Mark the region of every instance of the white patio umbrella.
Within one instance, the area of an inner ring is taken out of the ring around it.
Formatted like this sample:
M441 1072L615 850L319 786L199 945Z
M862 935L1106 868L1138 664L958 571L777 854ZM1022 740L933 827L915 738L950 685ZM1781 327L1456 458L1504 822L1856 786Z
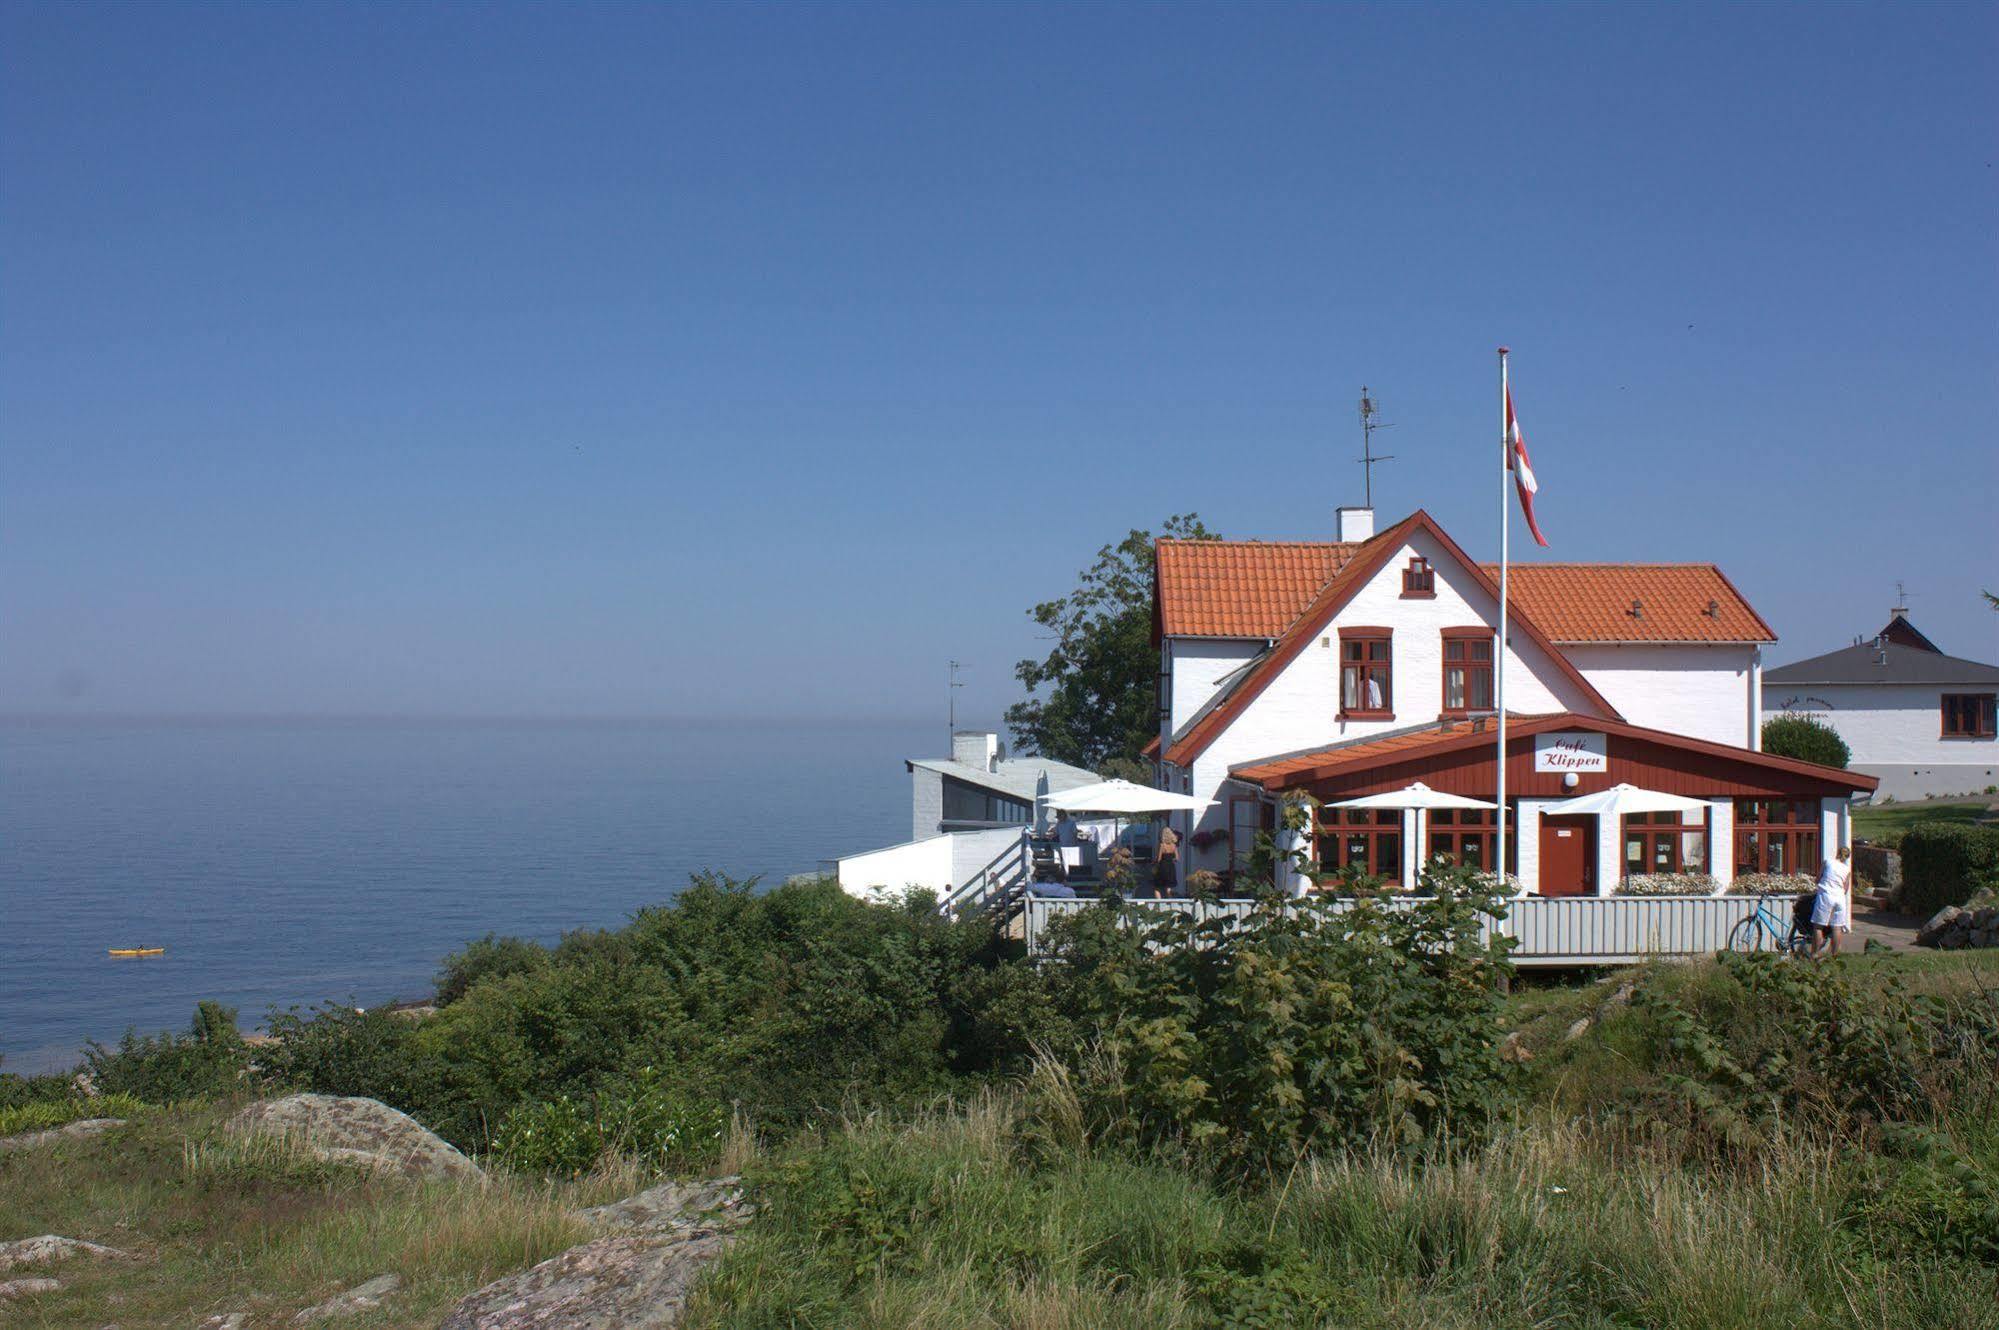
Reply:
M1621 783L1607 790L1546 805L1541 810L1544 815L1589 815L1620 816L1636 813L1663 812L1706 812L1709 804L1702 800L1642 789L1626 783Z
M1079 787L1049 796L1045 803L1051 809L1102 814L1113 816L1202 809L1209 802L1188 795L1145 787L1121 778Z
M1034 831L1037 836L1045 833L1047 829L1047 802L1050 792L1050 784L1047 771L1043 768L1037 776L1034 807Z

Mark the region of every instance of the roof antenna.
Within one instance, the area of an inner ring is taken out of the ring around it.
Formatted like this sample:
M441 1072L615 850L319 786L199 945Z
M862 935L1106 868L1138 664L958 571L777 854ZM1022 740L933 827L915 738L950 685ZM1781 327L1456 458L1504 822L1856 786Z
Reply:
M1363 433L1363 457L1359 460L1364 469L1364 506L1371 510L1373 506L1371 488L1373 465L1393 459L1393 455L1377 456L1371 453L1371 434L1377 429L1393 428L1392 423L1378 422L1379 407L1364 384L1359 404L1360 421Z
M958 679L958 674L963 665L956 660L952 659L948 661L948 680L949 718L950 738L955 745L956 728L955 711L956 691L964 686Z

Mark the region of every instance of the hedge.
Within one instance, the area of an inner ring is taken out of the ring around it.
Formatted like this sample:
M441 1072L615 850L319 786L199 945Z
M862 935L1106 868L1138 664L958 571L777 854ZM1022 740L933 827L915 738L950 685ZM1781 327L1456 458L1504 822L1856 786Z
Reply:
M1999 885L1999 827L1923 821L1909 828L1901 842L1903 872L1902 903L1906 911L1927 915L1948 905L1962 904L1982 887Z

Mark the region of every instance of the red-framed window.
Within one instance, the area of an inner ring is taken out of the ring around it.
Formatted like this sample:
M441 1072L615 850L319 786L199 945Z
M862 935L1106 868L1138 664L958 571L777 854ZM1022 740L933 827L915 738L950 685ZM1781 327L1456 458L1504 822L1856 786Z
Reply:
M1941 701L1941 737L1946 738L1969 738L1974 739L1999 737L1999 704L1999 695L1989 694L1943 694Z
M1697 821L1689 821L1683 812L1628 813L1623 819L1624 875L1702 873L1708 871L1708 814L1703 812Z
M1496 809L1435 809L1424 814L1427 825L1426 857L1433 859L1440 856L1476 869L1491 871L1495 860L1497 836ZM1513 860L1517 842L1513 811L1509 807L1507 820L1509 860Z
M1493 662L1494 632L1487 627L1442 629L1443 663L1443 714L1457 716L1493 710Z
M1411 557L1403 572L1402 585L1402 595L1406 598L1435 598L1434 568L1425 557L1419 555Z
M1316 841L1317 861L1322 871L1330 873L1353 867L1400 886L1402 875L1402 811L1394 809L1355 809L1326 807L1319 810Z
M1735 804L1735 871L1736 875L1815 873L1820 863L1820 810L1816 801L1738 799Z
M1392 664L1392 631L1387 628L1363 628L1343 628L1340 632L1341 671L1341 717L1393 719Z

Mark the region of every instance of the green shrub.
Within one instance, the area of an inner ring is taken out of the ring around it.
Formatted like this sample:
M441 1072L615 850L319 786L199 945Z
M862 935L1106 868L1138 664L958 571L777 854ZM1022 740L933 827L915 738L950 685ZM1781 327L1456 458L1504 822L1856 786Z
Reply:
M84 1119L129 1117L141 1112L145 1106L138 1099L126 1094L113 1094L87 1098L72 1092L71 1097L33 1101L0 1109L0 1137L49 1129Z
M435 1004L442 1008L456 1001L475 984L484 980L531 972L547 964L550 958L548 950L533 941L516 937L502 937L489 933L485 937L474 941L444 959L435 982Z
M224 1095L236 1089L249 1066L248 1050L235 1025L235 1011L205 1000L198 1005L187 1035L164 1032L155 1036L141 1036L129 1028L115 1049L94 1041L87 1045L83 1059L96 1089L106 1095L123 1094L153 1105Z
M1850 760L1850 749L1838 732L1827 722L1809 715L1777 715L1766 720L1762 728L1762 750L1773 755L1807 761L1830 767L1845 768Z
M519 1106L504 1118L489 1144L490 1151L515 1170L575 1176L587 1171L607 1154L633 1158L653 1167L692 1164L713 1156L728 1118L720 1105L695 1101L669 1088L656 1070L648 1066L628 1083L603 1090L584 1100L560 1094L555 1100Z
M1905 910L1926 915L1948 905L1963 904L1984 887L1999 887L1999 827L1923 821L1908 829L1901 842L1903 882L1900 899Z
M36 1103L61 1102L79 1097L73 1072L46 1073L27 1076L9 1072L0 1072L0 1110L14 1108Z
M1050 967L1066 1005L1100 1033L1093 1046L1072 1061L1075 1089L1095 1133L1234 1170L1280 1167L1327 1143L1377 1138L1391 1145L1480 1138L1502 1100L1507 1070L1497 1056L1500 983L1509 972L1505 939L1481 937L1484 916L1503 917L1505 905L1467 869L1433 863L1424 880L1425 896L1403 907L1362 899L1336 912L1331 902L1260 896L1241 920L1134 909L1121 918L1115 906L1077 913L1057 935L1058 957Z
M433 1065L418 1050L413 1019L383 1009L363 1010L328 1003L303 1016L296 1007L270 1014L266 1021L274 1042L257 1050L257 1068L274 1086L334 1095L369 1097L420 1114L433 1108L437 1095Z

